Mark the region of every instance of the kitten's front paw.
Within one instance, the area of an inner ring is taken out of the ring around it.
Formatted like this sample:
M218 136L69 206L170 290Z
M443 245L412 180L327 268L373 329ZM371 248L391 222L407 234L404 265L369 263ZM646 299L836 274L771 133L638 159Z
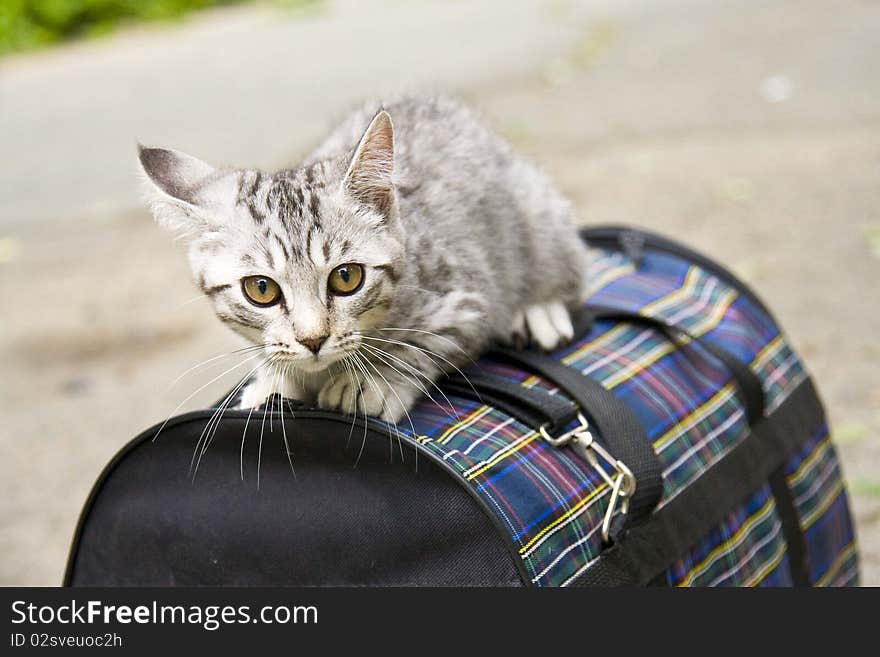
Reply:
M547 351L553 350L571 341L573 337L574 332L569 312L561 302L552 302L545 304L538 304L530 306L516 313L511 329L509 343L518 349L523 349L529 344L533 344Z
M273 391L267 380L262 377L256 377L253 381L244 387L241 394L241 399L238 407L245 410L257 408L263 404Z
M336 411L346 414L353 415L358 406L360 380L350 373L346 376L338 375L325 383L318 395L317 402L319 408Z
M368 416L377 417L396 424L405 416L417 397L417 392L405 384L396 385L394 379L388 376L388 382L378 376L366 378L362 373L349 373L345 376L338 375L324 385L318 396L318 406L324 409L337 411L351 415L363 414Z

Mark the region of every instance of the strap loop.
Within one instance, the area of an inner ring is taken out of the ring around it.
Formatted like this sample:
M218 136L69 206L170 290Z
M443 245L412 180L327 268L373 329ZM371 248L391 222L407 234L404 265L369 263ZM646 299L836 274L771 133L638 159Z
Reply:
M550 435L544 425L539 428L539 432L546 442L555 447L563 447L570 444L573 450L596 470L612 491L609 503L603 520L601 533L604 544L608 544L611 539L611 522L617 508L617 502L621 501L620 512L624 515L628 514L630 500L637 490L637 480L631 470L621 461L614 458L611 454L595 441L585 416L579 413L578 418L579 426L556 437ZM607 466L615 471L610 475ZM604 461L605 466L600 462L598 456Z
M680 346L691 342L695 343L723 364L731 374L737 385L737 390L742 400L749 426L753 427L765 414L765 401L763 387L758 377L746 364L724 349L717 346L703 337L695 335L680 326L668 322L662 318L605 306L589 305L573 318L578 335L586 334L594 321L604 319L645 325L662 331L670 341Z
M542 392L524 387L515 382L494 374L470 372L467 376L456 374L439 382L439 387L447 393L469 399L476 397L480 402L494 407L516 418L528 426L535 428L544 427L545 431L551 433L562 430L579 416L578 406L561 396L550 396Z
M551 382L562 390L579 408L584 418L589 420L590 452L600 447L593 437L598 436L607 450L602 457L619 474L618 464L625 468L633 478L620 483L633 490L627 497L628 507L627 523L617 525L621 531L627 525L641 522L647 518L656 506L662 493L662 467L644 428L631 409L612 392L593 379L545 354L529 351L518 352L506 349L499 349L490 353L491 358L516 365ZM586 433L582 431L569 437L575 447L578 441L587 446ZM606 469L600 468L600 477L603 473L613 479Z

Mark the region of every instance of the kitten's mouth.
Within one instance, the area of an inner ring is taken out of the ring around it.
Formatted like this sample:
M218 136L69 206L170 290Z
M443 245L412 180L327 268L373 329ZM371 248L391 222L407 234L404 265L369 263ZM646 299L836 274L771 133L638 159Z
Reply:
M323 371L333 363L343 358L346 354L340 350L336 350L314 354L305 354L294 352L285 348L275 348L270 351L266 350L276 363L281 363L288 364L299 370L311 373Z

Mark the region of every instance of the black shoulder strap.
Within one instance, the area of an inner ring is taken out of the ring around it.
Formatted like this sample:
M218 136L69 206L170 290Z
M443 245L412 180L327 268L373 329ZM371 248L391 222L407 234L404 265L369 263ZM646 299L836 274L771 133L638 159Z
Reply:
M578 581L578 585L615 585L665 581L663 576L653 577L663 564L663 559L649 560L641 553L637 563L633 561L632 548L638 541L626 539L627 549L623 551L617 541L628 536L628 528L645 525L662 495L662 467L644 428L629 408L610 391L597 382L551 357L537 352L496 349L489 354L491 358L516 365L551 382L562 390L591 421L599 438L613 455L632 470L637 483L636 490L630 501L630 511L626 517L617 516L611 527L615 544L603 552L602 559ZM762 383L747 364L705 339L658 318L606 307L590 306L574 317L577 335L587 334L593 321L604 319L641 324L661 331L675 344L694 342L706 353L722 362L731 374L744 406L749 425L754 430L764 416L765 404ZM783 524L795 585L807 584L803 536L796 524L797 517L780 467L770 475L771 486ZM545 394L540 402L531 390L515 385L503 385L492 376L476 380L476 387L483 394L502 397L506 407L529 409L531 416L521 409L517 415L531 425L541 419L540 406L547 403ZM545 415L562 419L569 416L571 409L561 405L554 405ZM655 562L656 572L648 570L652 577L645 579L642 571ZM730 457L727 470L738 464ZM711 483L712 477L704 477L705 483Z
M548 432L555 433L561 431L578 417L579 410L576 405L561 395L551 396L539 391L527 388L505 378L487 373L470 373L466 376L461 372L442 379L439 383L440 388L447 393L470 399L477 397L481 403L490 405L516 418L528 426L536 430L543 426Z
M767 419L760 421L732 451L706 471L681 493L608 549L574 582L573 586L607 586L663 584L668 565L679 558L737 505L769 481L772 490L777 486L772 482L782 471L788 456L825 425L824 413L812 382L806 378ZM787 483L779 490L773 490L780 518L794 586L809 586L809 561ZM787 504L779 495L789 498Z
M630 501L630 511L626 523L617 522L615 528L619 533L631 524L637 524L652 513L662 494L662 466L643 427L630 409L610 391L597 382L547 355L532 351L516 351L508 349L497 349L490 353L490 357L517 365L546 379L560 388L589 417L599 436L614 456L632 470L637 484L636 490ZM606 307L589 306L574 317L576 334L585 335L594 320L607 319L643 324L661 331L677 345L687 340L696 343L707 353L721 361L730 372L736 384L737 392L742 398L749 425L754 426L764 415L764 395L760 381L747 365L725 350L698 336L658 318Z
M659 501L662 491L662 467L644 428L631 410L610 391L594 380L546 355L532 351L515 351L507 349L497 349L489 353L490 358L514 364L541 376L560 388L581 410L596 428L599 439L606 445L613 456L625 464L632 472L636 480L636 490L629 502L629 523L637 523L649 515Z

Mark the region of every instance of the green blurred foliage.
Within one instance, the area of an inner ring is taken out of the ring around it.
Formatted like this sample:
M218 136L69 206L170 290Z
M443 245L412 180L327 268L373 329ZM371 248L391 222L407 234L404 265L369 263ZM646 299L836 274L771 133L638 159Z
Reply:
M158 20L169 20L194 10L211 6L235 4L245 0L0 0L0 55L8 52L28 49L76 37L97 35L109 32L121 23L133 21Z

